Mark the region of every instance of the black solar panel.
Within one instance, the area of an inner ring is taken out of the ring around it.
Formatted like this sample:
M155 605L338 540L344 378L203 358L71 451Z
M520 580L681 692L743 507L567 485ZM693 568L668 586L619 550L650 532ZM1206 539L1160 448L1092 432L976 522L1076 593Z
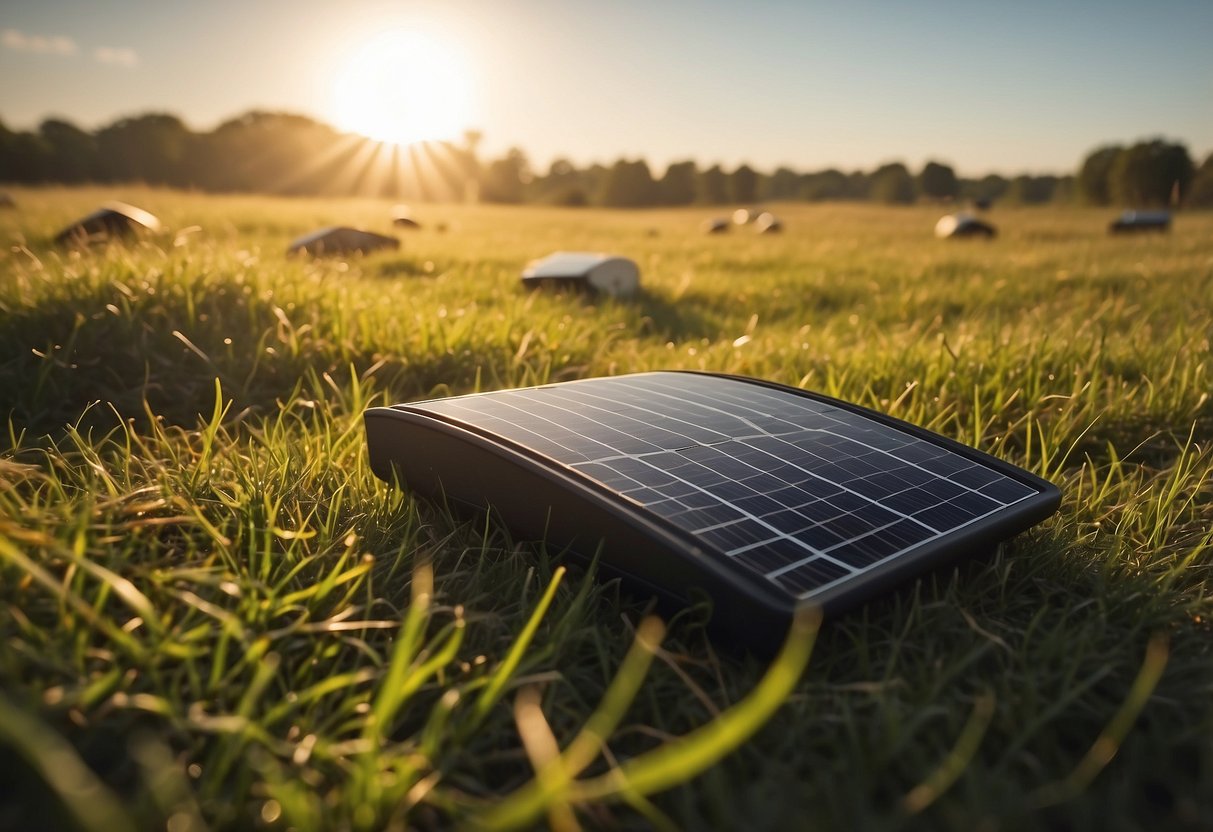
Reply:
M980 543L1018 531L1054 511L1060 496L1055 488L1023 471L929 433L861 409L796 390L734 377L687 373L650 373L480 394L372 410L366 420L375 470L387 479L393 466L411 486L478 505L492 505L511 523L510 505L521 502L517 491L541 472L544 482L572 483L568 499L543 486L535 497L546 511L543 531L550 542L587 548L605 541L604 560L668 593L668 576L707 586L722 582L767 582L767 605L787 609L803 601L841 601L851 586L870 595L874 576L904 574L917 553L938 553L943 545ZM651 530L646 551L617 551L635 545L619 525L601 521L603 512ZM418 452L434 430L459 440L451 460ZM647 563L661 558L687 561L689 570ZM468 477L465 466L490 471ZM686 594L681 584L671 594Z

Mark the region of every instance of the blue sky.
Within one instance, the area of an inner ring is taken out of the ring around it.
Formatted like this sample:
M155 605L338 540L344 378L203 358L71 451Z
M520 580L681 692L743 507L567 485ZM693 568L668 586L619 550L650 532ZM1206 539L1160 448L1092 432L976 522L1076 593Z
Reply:
M485 155L521 145L540 168L558 154L582 162L643 155L657 168L678 157L733 165L865 168L896 158L917 166L929 157L949 161L964 173L1072 170L1095 144L1161 135L1184 141L1198 160L1213 149L1213 1L1194 2L916 2L632 2L447 0L440 2L221 0L197 4L155 0L42 0L0 12L0 119L11 126L30 127L52 113L92 128L117 116L153 110L175 112L199 130L252 107L296 111L335 121L333 79L360 44L387 28L414 29L454 56L435 73L413 66L401 85L443 84L442 74L459 73L467 96L460 113L467 126L483 130Z

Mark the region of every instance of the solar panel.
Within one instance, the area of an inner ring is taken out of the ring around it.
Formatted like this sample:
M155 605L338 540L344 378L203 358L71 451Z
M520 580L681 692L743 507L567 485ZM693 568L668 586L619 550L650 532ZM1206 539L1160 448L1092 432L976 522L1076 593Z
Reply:
M498 511L505 522L525 534L590 555L600 548L603 563L665 595L686 600L695 586L705 590L725 617L744 629L783 621L799 603L822 603L828 610L843 608L894 582L961 554L975 552L1050 515L1061 499L1056 487L1010 465L923 430L859 407L795 389L749 379L699 373L659 372L570 382L372 409L366 419L373 469L386 480L395 474L416 491Z

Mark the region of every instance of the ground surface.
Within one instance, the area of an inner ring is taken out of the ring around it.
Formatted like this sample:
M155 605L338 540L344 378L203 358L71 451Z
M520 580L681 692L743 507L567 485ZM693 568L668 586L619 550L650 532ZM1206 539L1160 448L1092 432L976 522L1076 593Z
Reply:
M0 216L0 412L9 418L0 453L0 826L338 828L510 821L481 810L530 780L552 737L568 745L609 688L641 682L635 662L621 669L645 602L573 569L543 604L559 563L491 523L461 522L374 479L367 466L359 414L372 404L643 369L698 368L760 376L860 402L977 446L1054 480L1066 494L1059 514L986 559L940 573L824 627L802 680L751 741L694 778L705 747L659 760L668 789L573 791L557 782L538 803L541 823L706 828L1213 828L1213 482L1213 355L1213 215L1180 215L1171 236L1108 238L1105 211L996 210L997 241L938 242L930 236L938 209L788 205L783 236L699 234L711 210L631 213L423 207L400 252L340 263L283 258L289 238L334 221L386 230L387 203L225 198L135 191L16 192L19 209ZM707 724L756 687L766 664L712 647L697 610L676 619L632 702L607 709L605 754L591 743L586 779ZM645 295L628 303L521 292L515 278L526 259L560 249L618 250L641 263ZM171 231L140 244L82 256L58 253L46 240L61 224L115 195L159 213Z

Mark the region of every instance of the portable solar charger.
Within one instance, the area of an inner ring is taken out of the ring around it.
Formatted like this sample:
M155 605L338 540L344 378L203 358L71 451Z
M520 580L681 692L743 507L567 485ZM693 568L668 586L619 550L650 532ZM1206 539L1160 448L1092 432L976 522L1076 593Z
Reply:
M637 264L629 258L602 253L588 252L557 252L551 255L528 263L521 276L522 284L531 289L545 287L586 290L618 297L627 297L635 294L639 287L640 274Z
M831 615L959 557L976 555L1051 515L1061 502L1058 488L1026 471L948 439L868 409L790 387L748 378L692 372L658 372L569 382L369 409L365 419L372 469L382 480L398 479L413 492L477 510L490 510L517 534L588 558L598 552L603 568L668 601L685 604L698 589L713 602L713 624L758 647L781 638L796 607L813 603Z

